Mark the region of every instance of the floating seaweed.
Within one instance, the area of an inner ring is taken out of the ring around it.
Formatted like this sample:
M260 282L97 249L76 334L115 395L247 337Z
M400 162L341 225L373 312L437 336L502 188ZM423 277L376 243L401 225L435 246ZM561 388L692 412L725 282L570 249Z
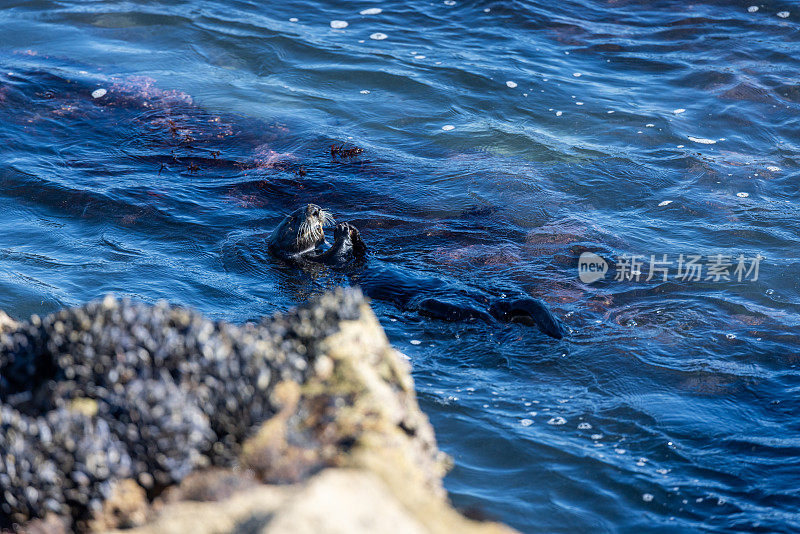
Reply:
M336 159L337 155L341 159L351 159L363 153L363 149L359 148L360 147L345 148L346 142L340 145L332 144L330 148L331 155L332 159Z

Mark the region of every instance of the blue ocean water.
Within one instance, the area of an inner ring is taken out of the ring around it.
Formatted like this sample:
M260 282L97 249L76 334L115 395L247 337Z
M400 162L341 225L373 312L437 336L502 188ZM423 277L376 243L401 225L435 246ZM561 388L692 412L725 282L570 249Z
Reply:
M555 341L524 325L434 321L375 299L373 305L394 346L410 357L421 403L456 466L445 482L453 503L529 532L735 531L794 532L800 529L800 372L800 273L798 187L800 84L800 6L791 2L476 1L339 2L7 0L0 13L0 211L5 227L0 236L0 307L16 318L85 302L108 292L188 305L217 318L241 322L284 309L334 285L358 282L337 272L302 272L269 258L263 240L284 215L307 202L316 202L359 227L375 261L407 274L498 295L508 287L544 299L572 330L569 340ZM578 276L578 259L583 252L595 252L611 264L605 280L585 284ZM681 257L700 256L701 280L678 277ZM331 158L331 143L364 148L356 159ZM615 281L633 255L643 264ZM650 277L651 255L669 268ZM740 256L749 272L736 271Z

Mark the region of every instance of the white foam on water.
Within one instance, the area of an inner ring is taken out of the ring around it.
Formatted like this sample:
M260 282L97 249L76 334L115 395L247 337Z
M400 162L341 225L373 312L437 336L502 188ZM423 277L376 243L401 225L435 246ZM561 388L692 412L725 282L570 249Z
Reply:
M506 85L510 88L515 88L519 85L516 82L512 81L506 81Z
M683 148L686 146L684 145L680 144L682 145L676 145L676 148Z
M103 88L99 88L99 89L94 90L91 94L92 97L96 99L104 96L107 94L107 90Z
M534 421L530 419L521 419L520 422L521 425L525 427L530 426L532 425Z
M523 96L526 97L528 96L528 93L523 93Z
M376 15L382 13L383 10L380 8L368 8L361 11L360 12L361 15Z
M567 420L562 417L558 416L552 418L547 421L547 424L558 426L566 424Z
M443 126L442 127L441 129L445 131L450 131L454 129L455 127L452 125L448 124Z
M582 75L582 73L576 72L572 74L574 75L572 76L577 77L581 77Z
M658 473L664 475L669 473L669 470L664 468L660 468L655 471Z
M790 15L791 14L787 11L782 11L777 13L777 16L781 18L788 18Z
M529 411L528 413L529 415L534 417L538 415L538 412L536 411Z
M444 0L444 4L448 6L454 6L456 3L456 1L454 0Z
M489 8L484 8L484 10L482 10L486 13L488 13L492 10Z
M593 440L599 440L603 438L603 435L601 434L593 434L589 437Z
M717 141L711 139L705 138L700 138L691 136L687 136L687 138L691 141L702 144L715 144Z
M370 91L368 90L361 90L360 93L363 94L370 94Z
M627 452L625 449L619 448L615 448L614 450L616 454L621 455L627 454L625 453Z
M644 493L642 496L642 500L645 502L649 502L653 501L654 497L653 495L648 493Z
M645 125L646 127L651 128L655 126L653 123L649 123Z
M749 6L747 9L748 12L753 13L757 12L759 9L759 7L754 5L753 6Z
M749 197L749 193L745 192L738 192L736 197L745 198Z
M578 425L578 429L585 430L591 429L592 427L592 425L590 423L586 422L582 422Z
M419 340L413 339L409 341L413 345L420 345L421 343L421 341Z
M365 43L365 40L361 39L362 40L358 40L358 43L362 44Z
M561 111L556 111L556 116L560 116L558 117L562 116L563 112Z
M383 40L387 39L388 36L385 34L380 32L376 32L370 35L370 39L377 40Z
M612 114L616 112L614 110L610 110L606 112L608 113L606 114Z
M782 169L781 168L777 166L771 165L772 166L767 166L767 170L771 171L772 172L778 172Z
M582 102L576 102L576 105L581 106L585 104Z
M665 201L661 201L658 205L660 207L666 206L672 203L674 201L670 200L663 200Z
M298 18L294 17L290 18L289 17L289 22L293 23L297 23L299 20Z
M678 109L674 109L673 112L675 114L680 114L685 112L687 110L683 108L676 108Z
M343 29L349 26L349 24L347 21L337 20L332 20L330 23L330 27L333 29Z
M419 60L426 59L426 56L424 55L415 55L414 58L415 59Z

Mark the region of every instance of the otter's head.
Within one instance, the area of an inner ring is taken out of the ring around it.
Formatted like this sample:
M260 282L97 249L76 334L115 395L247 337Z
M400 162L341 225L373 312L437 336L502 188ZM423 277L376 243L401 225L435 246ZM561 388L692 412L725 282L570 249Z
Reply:
M295 213L300 221L296 237L297 248L301 251L313 248L324 241L324 232L323 227L335 222L330 212L326 211L314 204L307 204L305 208L298 209Z
M323 227L334 222L332 215L315 204L308 204L304 207L299 208L285 218L282 222L272 233L269 240L270 247L273 252L283 255L291 255L305 252L314 248L323 242L325 237Z

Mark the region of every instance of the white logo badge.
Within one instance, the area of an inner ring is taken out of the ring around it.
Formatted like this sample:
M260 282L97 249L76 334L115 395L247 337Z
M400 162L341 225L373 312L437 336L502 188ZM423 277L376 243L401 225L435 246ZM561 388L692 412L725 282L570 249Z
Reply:
M579 258L578 265L579 277L582 282L589 284L604 278L608 270L608 263L603 258L592 252L583 252Z

